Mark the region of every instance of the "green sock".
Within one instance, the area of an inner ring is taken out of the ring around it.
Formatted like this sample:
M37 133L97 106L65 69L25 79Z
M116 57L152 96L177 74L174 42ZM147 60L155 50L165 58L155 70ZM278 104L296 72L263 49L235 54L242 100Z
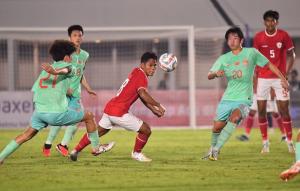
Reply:
M68 145L69 143L72 139L77 130L77 125L73 125L66 127L66 128L63 139L62 138L61 144L64 145Z
M92 149L93 148L97 148L99 145L99 140L98 131L97 130L94 132L88 133L88 136L91 142Z
M0 161L2 161L15 151L20 145L14 140L12 140L2 151L0 154Z
M222 148L223 146L227 141L230 137L234 131L236 127L236 124L231 122L227 122L226 126L224 128L221 132L218 138L217 143L215 147L215 149L219 149L218 150Z
M51 126L49 127L50 129L47 139L45 143L48 144L52 144L52 143L56 137L59 132L61 128L61 126Z
M218 137L219 137L220 133L216 133L212 132L211 142L211 146L214 147L216 146Z
M300 142L296 142L296 155L295 153L296 158L296 162L298 162L299 161L300 163Z

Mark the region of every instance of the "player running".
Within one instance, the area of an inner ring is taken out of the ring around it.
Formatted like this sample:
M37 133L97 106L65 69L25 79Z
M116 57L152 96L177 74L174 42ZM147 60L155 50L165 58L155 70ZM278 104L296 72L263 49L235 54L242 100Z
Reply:
M140 67L134 68L127 78L123 83L120 88L115 97L110 100L106 105L104 109L104 113L99 123L98 132L100 137L104 135L110 131L113 126L118 126L122 127L127 130L134 131L138 133L136 137L135 144L131 157L136 160L142 162L149 162L152 160L145 156L142 152L143 148L147 142L151 134L151 129L149 125L138 118L129 112L131 106L139 97L146 107L147 107L158 117L162 117L165 112L165 108L150 95L147 90L148 84L148 77L154 75L156 69L157 63L157 56L153 53L147 52L142 55L141 60ZM86 133L70 155L71 160L76 161L78 156L79 152L91 143ZM114 145L112 143L107 146L109 148Z
M288 90L283 88L281 85L281 80L266 66L262 68L258 68L258 74L257 97L259 120L259 124L262 136L263 145L261 152L264 153L269 152L269 142L267 128L267 120L266 111L268 95L272 87L275 91L278 109L281 115L282 119L283 129L284 127L287 137L287 141L288 151L293 154L295 149L292 140L292 123L289 111L289 102L290 96ZM270 10L265 12L263 16L265 26L265 30L260 32L255 35L254 40L254 47L265 56L276 66L285 77L291 70L295 60L294 46L292 41L290 37L286 31L277 28L279 16L279 13L276 11Z
M69 79L74 75L76 71L72 64L70 55L75 52L76 49L73 43L66 41L55 41L50 49L50 53L54 61L53 65L45 64L42 65L43 70L33 86L32 90L34 93L33 101L35 106L35 110L32 116L30 127L23 133L18 136L5 147L0 154L0 164L2 164L5 158L6 158L16 150L24 143L31 139L33 137L42 129L50 125L60 126L63 125L72 125L81 121L85 122L88 136L91 141L92 147L92 154L95 155L101 154L105 149L101 146L99 144L98 132L94 120L94 115L90 112L81 110L74 110L68 107L68 101L66 95L70 84Z
M237 27L233 27L228 30L224 36L231 51L219 57L210 70L208 74L208 79L211 80L216 78L225 76L228 82L228 84L222 99L217 108L216 115L212 131L211 146L209 153L203 159L217 160L220 150L231 135L240 121L248 115L249 109L252 103L253 93L253 76L256 65L261 66L266 66L280 78L283 86L286 90L288 87L288 82L276 67L265 57L254 48L243 48L242 46L244 39L241 29Z
M84 86L88 93L92 95L97 95L91 88L87 82L85 77L83 74L84 68L85 70L85 65L89 57L89 53L81 49L80 46L82 42L84 32L82 26L78 25L73 25L68 28L68 32L69 40L75 44L76 50L71 56L72 60L73 67L77 69L74 76L69 79L71 79L70 88L68 92L68 96L69 106L72 109L82 109L80 100L81 96L81 84ZM67 127L63 138L61 142L56 146L56 150L64 156L69 156L68 149L68 145L78 128L78 124L74 124ZM51 127L46 141L43 147L43 153L46 157L50 156L52 143L61 129L61 126L54 126Z

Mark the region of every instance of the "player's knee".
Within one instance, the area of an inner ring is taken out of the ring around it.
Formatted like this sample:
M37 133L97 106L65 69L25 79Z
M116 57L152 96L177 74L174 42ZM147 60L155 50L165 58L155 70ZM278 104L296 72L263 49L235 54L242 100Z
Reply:
M85 115L86 115L86 119L88 119L89 120L94 118L94 116L92 112L87 111Z
M241 117L240 115L232 115L229 120L231 122L236 124L240 121Z

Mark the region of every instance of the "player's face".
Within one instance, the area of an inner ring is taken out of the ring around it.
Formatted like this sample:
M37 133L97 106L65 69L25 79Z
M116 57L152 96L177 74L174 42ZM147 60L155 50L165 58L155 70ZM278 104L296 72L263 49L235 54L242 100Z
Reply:
M228 36L228 38L227 43L230 49L233 50L237 50L241 48L242 46L243 40L241 39L240 38L236 33L230 33Z
M74 32L73 30L70 36L70 41L74 43L76 47L79 47L82 41L83 37L83 36L82 32L78 30L74 30Z
M278 24L278 21L273 18L269 17L264 20L264 24L266 28L267 32L273 33L275 31Z
M150 59L145 63L143 63L142 62L141 67L147 76L153 76L156 70L157 65L157 61L151 58L152 59Z

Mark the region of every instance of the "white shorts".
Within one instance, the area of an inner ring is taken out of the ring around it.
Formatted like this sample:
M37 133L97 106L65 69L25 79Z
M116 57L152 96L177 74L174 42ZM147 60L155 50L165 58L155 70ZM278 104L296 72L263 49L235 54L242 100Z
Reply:
M269 113L270 112L274 112L278 113L278 109L277 105L276 100L271 100L271 98L270 94L269 94L267 102L267 107L266 111ZM252 110L258 111L256 110L258 110L257 101L257 96L255 93L253 96L253 102L250 108Z
M113 126L118 126L130 131L135 131L135 132L139 131L139 130L143 123L143 121L135 116L129 113L124 114L122 117L113 116L107 115L109 114L104 113L99 123L100 126L105 129L112 129Z
M268 100L268 97L270 93L271 87L274 89L276 96L276 100L285 101L289 100L290 99L290 95L288 91L284 90L281 84L281 80L279 79L272 79L258 78L257 91L257 100Z

